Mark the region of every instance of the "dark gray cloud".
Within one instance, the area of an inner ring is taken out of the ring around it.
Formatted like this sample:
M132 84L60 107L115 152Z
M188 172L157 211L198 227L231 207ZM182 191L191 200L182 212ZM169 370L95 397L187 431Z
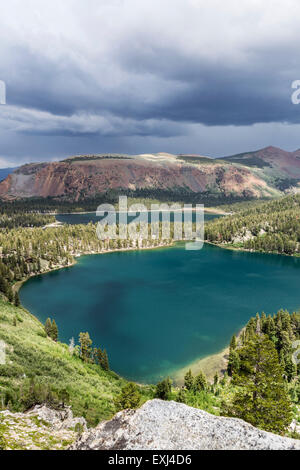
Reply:
M0 106L0 159L13 165L18 161L57 158L73 153L112 151L133 153L153 151L192 152L221 155L270 144L286 147L300 147L296 140L300 122L300 107L291 104L291 83L300 77L298 45L300 34L297 17L300 12L298 0L284 2L222 1L186 0L142 1L134 0L86 1L68 0L43 3L37 0L13 0L2 9L0 20L0 78L7 83L7 106Z

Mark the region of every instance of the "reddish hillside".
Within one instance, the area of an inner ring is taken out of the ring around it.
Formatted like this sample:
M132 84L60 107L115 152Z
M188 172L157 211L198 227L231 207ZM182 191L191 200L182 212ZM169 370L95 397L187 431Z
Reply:
M197 193L202 192L215 194L219 193L226 197L231 195L238 196L258 197L271 195L275 192L263 179L256 175L249 169L205 157L192 155L184 156L177 156L166 154L147 154L136 156L89 156L75 157L59 162L24 165L8 176L4 181L0 182L0 194L1 198L40 197L63 197L73 201L82 198L91 198L110 189L145 189L174 190L179 188Z
M291 178L300 179L300 150L293 152L288 152L279 148L270 146L257 151L239 154L223 158L223 160L241 164L251 167L263 168L266 174L272 174L276 177L281 178Z

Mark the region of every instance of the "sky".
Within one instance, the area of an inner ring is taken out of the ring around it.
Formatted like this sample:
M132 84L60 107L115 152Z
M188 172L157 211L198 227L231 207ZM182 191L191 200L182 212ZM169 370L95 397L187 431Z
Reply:
M97 153L127 153L132 154L161 152L198 154L218 157L261 148L271 144L291 151L300 148L300 106L292 103L292 81L300 80L299 31L300 1L294 0L178 0L0 0L0 79L6 84L6 104L0 104L0 167L14 166L33 161L57 160L70 155Z

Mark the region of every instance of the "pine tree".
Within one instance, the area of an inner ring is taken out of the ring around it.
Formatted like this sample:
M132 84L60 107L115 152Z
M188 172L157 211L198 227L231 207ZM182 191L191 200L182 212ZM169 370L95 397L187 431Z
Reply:
M52 325L51 320L50 318L46 318L48 319L46 320L44 328L47 335L48 336L50 337L51 335Z
M9 302L12 303L13 303L14 299L14 294L12 288L9 286L7 293L7 297Z
M286 309L282 314L282 324L283 330L288 332L290 331L291 323L291 318L289 313Z
M291 404L287 393L283 376L283 370L279 362L278 355L272 341L265 335L257 335L243 347L240 352L241 363L239 373L234 376L235 384L239 386L239 390L236 393L231 406L225 407L225 411L231 416L238 417L264 430L282 433L287 427L291 420Z
M101 348L98 348L97 351L97 356L98 364L102 367L103 354Z
M176 402L181 403L185 403L186 401L185 391L184 388L181 387L176 398Z
M254 338L256 330L256 319L252 318L251 318L246 327L245 335L245 339L248 340L250 340Z
M105 348L102 353L102 360L101 367L106 371L110 370L109 369L109 363L108 356Z
M206 390L207 386L207 381L205 376L203 372L201 370L197 376L196 376L194 380L194 384L193 388L195 392L198 392Z
M57 342L58 338L58 328L54 319L53 319L51 327L51 330L50 335L53 341Z
M232 377L234 373L237 373L239 369L240 365L240 361L239 354L237 350L232 350L230 349L228 360L227 368L227 372L230 377Z
M276 342L275 338L276 332L276 328L274 320L271 316L272 315L268 315L265 325L264 329L264 333L268 335L269 339L273 341L274 342Z
M170 379L168 378L160 382L156 385L155 397L160 399L163 400L169 400L171 392L171 385L172 383Z
M17 307L21 306L20 305L20 300L18 292L16 290L14 298L14 305Z
M300 333L300 320L295 312L293 312L291 316L291 325L293 332L294 337L295 335L295 334L298 330Z
M231 350L235 350L237 346L237 339L235 335L233 335L230 342L230 348Z
M231 377L235 371L237 371L239 367L239 356L237 350L237 339L235 335L233 335L230 342L229 351L229 355L227 367L227 371L229 376Z
M189 369L189 370L186 374L184 378L184 385L187 390L191 390L193 388L194 382L194 378L192 374L191 369Z
M266 314L264 313L266 312L262 312L261 317L261 329L264 334L265 332L265 326L267 318Z
M81 358L86 362L88 362L91 356L91 352L92 340L91 340L88 332L84 333L82 331L79 335L80 351Z
M93 361L96 365L97 364L98 356L98 348L94 347L93 350L92 355Z
M138 407L140 403L141 397L138 386L136 384L132 383L128 383L121 389L121 393L119 397L115 398L114 402L117 410L118 411L125 409L134 409Z
M288 381L289 382L291 382L297 375L297 365L295 364L294 363L292 359L292 354L291 352L291 356L287 356L285 360L285 374Z

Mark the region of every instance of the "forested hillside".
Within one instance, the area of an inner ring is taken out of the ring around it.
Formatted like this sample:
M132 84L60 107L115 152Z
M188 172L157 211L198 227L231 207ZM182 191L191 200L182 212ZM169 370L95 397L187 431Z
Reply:
M147 248L168 245L172 241L168 239L158 239L137 241L128 239L120 240L99 240L96 234L96 225L91 223L86 225L64 225L57 227L34 227L28 228L20 227L11 229L7 228L0 229L0 292L4 293L10 301L13 301L14 294L11 287L17 282L25 279L29 276L42 273L52 269L71 265L74 261L76 256L83 254L102 253L113 250L121 249ZM34 216L41 218L41 223L45 221L45 216ZM34 223L39 223L39 218Z
M216 219L211 222L206 224L205 235L205 239L210 242L218 244L227 244L249 250L280 253L292 255L298 255L300 251L300 195L292 195L276 200L254 205L233 215L222 218Z
M294 411L299 421L300 383L299 379L300 365L296 363L299 355L297 351L297 341L300 337L300 313L290 315L288 311L281 310L275 315L257 315L250 320L238 339L234 335L231 341L227 371L231 378L231 386L236 389L229 403L224 403L224 412L230 416L238 417L268 431L282 432L290 422Z

